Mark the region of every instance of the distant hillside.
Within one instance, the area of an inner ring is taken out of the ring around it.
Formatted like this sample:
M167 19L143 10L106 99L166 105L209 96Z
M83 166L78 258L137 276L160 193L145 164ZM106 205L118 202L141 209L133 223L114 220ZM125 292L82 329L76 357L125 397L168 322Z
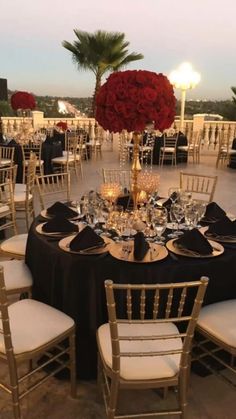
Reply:
M59 117L63 118L63 116L72 117L75 115L69 113L65 115L58 112L58 100L62 100L68 102L81 112L81 114L90 115L92 100L90 97L84 98L67 97L51 96L39 96L35 95L36 100L37 104L37 109L44 112L45 117ZM213 114L217 114L222 115L225 120L236 120L236 106L233 101L229 100L220 101L204 100L200 100L196 101L192 100L190 101L186 101L185 112L185 118L187 119L192 117L192 115L199 113ZM14 111L12 111L10 104L10 95L15 92L9 91L9 102L0 102L0 115L7 116L14 115ZM177 101L176 114L179 115L180 113L180 101Z

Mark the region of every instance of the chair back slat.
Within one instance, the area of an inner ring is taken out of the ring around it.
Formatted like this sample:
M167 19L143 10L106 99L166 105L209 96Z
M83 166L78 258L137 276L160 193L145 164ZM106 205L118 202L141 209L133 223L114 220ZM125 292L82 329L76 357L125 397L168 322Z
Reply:
M157 288L154 295L153 310L153 319L156 320L158 316L159 306L160 299L160 295L159 288Z
M140 303L140 316L141 320L144 320L145 318L146 300L146 294L145 289L143 289L141 290Z
M183 313L184 305L186 300L187 292L187 288L185 287L183 287L181 294L180 300L179 302L178 313L178 317L181 317Z
M127 291L127 314L128 320L132 320L132 297L130 288L128 288Z
M171 286L168 292L168 296L167 301L165 313L165 318L168 319L170 315L172 305L173 297L173 287Z

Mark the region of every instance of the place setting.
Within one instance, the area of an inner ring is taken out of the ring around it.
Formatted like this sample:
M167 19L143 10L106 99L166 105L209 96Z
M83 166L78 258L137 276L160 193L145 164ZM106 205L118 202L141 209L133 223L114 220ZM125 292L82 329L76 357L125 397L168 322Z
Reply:
M128 262L139 263L150 263L159 261L165 259L168 255L168 251L164 246L150 242L146 240L143 232L139 232L135 234L135 235L133 240L124 241L115 243L109 247L109 251L112 256L117 259Z
M87 225L82 228L77 234L70 235L60 240L58 244L59 248L69 253L79 254L84 255L98 255L106 253L110 250L110 245L114 243L112 239L108 237L104 236L99 236L91 227Z
M177 255L192 258L198 258L202 259L207 258L213 258L222 255L224 252L224 248L221 244L217 242L212 240L208 240L198 229L194 228L194 229L186 231L178 238L173 239L169 240L166 244L167 249L171 252Z

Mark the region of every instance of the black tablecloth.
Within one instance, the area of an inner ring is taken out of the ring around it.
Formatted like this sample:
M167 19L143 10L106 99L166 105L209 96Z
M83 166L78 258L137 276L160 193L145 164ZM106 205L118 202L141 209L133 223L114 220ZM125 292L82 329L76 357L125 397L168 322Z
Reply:
M187 138L184 134L180 133L177 142L177 148L176 157L177 163L185 162L186 164L187 160L187 151L186 153L182 151L178 150L178 146L186 146L187 144ZM153 164L159 164L159 162L160 148L163 146L164 142L163 136L161 137L155 137L154 147L153 152ZM164 164L168 163L171 164L171 160L166 160L168 161L164 161Z
M231 168L236 169L236 155L232 155L229 159L229 167ZM232 149L236 150L236 139L235 137L232 143Z
M35 229L37 218L29 231L26 254L26 262L32 273L34 282L33 287L33 298L51 305L61 310L74 318L77 326L76 336L77 342L77 363L78 375L85 379L94 378L96 374L96 360L97 356L96 341L96 329L107 320L107 316L104 286L104 280L109 279L121 283L156 283L198 280L202 275L208 276L210 280L205 299L205 304L207 304L232 298L236 298L236 249L226 249L224 254L216 258L208 259L196 259L179 257L177 261L168 256L164 261L146 264L136 264L117 260L108 254L97 256L81 256L65 252L59 249L57 242L36 233Z

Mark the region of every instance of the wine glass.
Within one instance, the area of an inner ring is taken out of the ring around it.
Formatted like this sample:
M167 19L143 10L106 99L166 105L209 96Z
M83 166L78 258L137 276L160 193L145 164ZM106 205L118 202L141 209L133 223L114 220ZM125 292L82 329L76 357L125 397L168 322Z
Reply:
M166 226L171 229L171 233L168 234L167 237L172 239L177 237L179 236L179 232L177 231L176 230L177 221L173 212L173 204L172 204L169 211L169 215L170 223Z
M196 208L193 204L186 205L185 208L184 217L185 215L185 223L188 229L190 230L194 228L196 226L197 222L197 218L198 214L197 213Z
M176 187L172 187L168 189L168 195L172 203L173 203L177 202L180 196L181 190L181 189Z
M172 205L172 211L175 218L176 219L178 228L176 234L179 235L183 234L184 233L180 231L180 225L181 221L184 217L184 207L180 204L176 203Z
M153 212L153 216L152 221L153 219L153 224L155 231L156 234L155 243L163 245L165 243L163 243L165 239L162 235L166 229L168 220L168 214L166 208L162 207L161 208L155 209Z

